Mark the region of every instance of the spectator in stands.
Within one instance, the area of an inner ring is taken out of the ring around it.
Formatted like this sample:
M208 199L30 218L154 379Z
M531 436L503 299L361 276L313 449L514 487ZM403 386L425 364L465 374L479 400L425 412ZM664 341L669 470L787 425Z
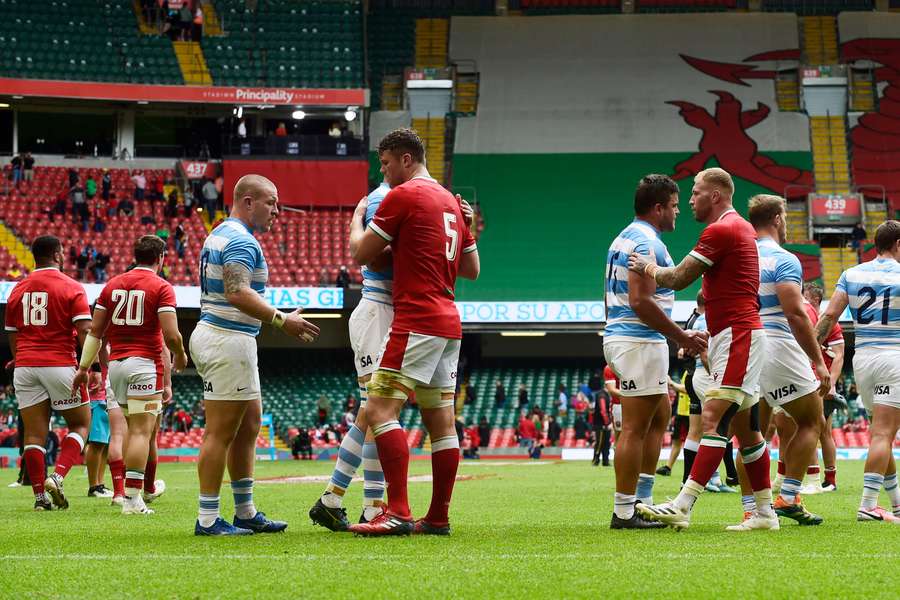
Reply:
M8 409L6 416L4 420L7 429L14 429L16 422L16 418L15 413L12 409Z
M112 183L111 175L108 169L104 168L102 172L103 172L101 179L101 193L102 197L105 202L109 203Z
M586 439L587 435L588 428L587 423L584 418L580 416L576 416L574 423L574 427L575 437L576 440L582 440Z
M35 160L30 152L26 152L22 160L23 176L24 181L29 182L33 181L34 177L34 170Z
M70 189L70 196L72 204L72 213L74 221L80 221L82 231L87 231L89 224L90 216L90 212L84 189L78 183Z
M337 276L335 280L335 286L337 287L344 288L348 287L351 281L349 271L345 265L341 265Z
M528 392L526 387L524 383L520 383L518 387L518 406L520 410L527 406L529 402L528 397Z
M551 416L550 415L546 430L546 436L550 446L553 447L557 445L561 436L561 428L555 417Z
M327 421L329 416L332 411L332 404L330 398L324 394L319 397L317 401L318 419L318 423L321 428Z
M212 224L215 217L218 201L218 192L212 179L206 179L201 189L201 193L203 200L203 205L201 207L206 214L208 222Z
M495 394L494 392L495 407L500 408L505 407L506 401L505 387L499 379L495 383Z
M187 235L183 223L179 223L176 227L174 235L174 246L179 259L183 259L184 257L185 249L187 241Z
M167 204L164 213L165 217L169 219L175 218L177 215L178 193L176 188L172 188L168 195L167 200Z
M70 197L69 190L66 188L59 192L56 197L52 209L48 211L48 218L50 222L55 222L56 215L65 218L68 209L69 195Z
M10 163L11 167L10 178L16 188L18 188L18 185L22 178L22 159L21 155L17 154L12 157Z
M247 130L245 118L241 118L238 123L237 130L237 134L240 139L245 139L247 136Z
M320 274L319 285L322 286L330 286L333 281L327 267L323 267Z
M192 426L193 420L191 414L182 407L177 412L175 416L175 431L189 432Z
M184 1L178 14L179 14L179 37L181 41L191 41L191 31L193 19L193 15L188 1Z
M101 284L107 282L107 268L110 261L110 256L102 252L97 252L92 267L95 283Z
M107 210L105 204L101 199L97 199L92 203L93 220L94 218L93 230L98 233L103 233L106 229L106 222L105 222Z
M135 206L132 200L126 196L117 202L115 198L111 199L111 203L115 203L115 207L119 215L127 216L131 217L134 213Z
M611 421L609 413L607 409L607 398L605 394L599 394L593 402L593 409L591 422L594 432L594 452L592 464L597 467L601 460L603 466L609 466L609 452L611 444Z
M200 2L197 2L193 17L191 33L191 40L195 42L200 42L202 38L204 16Z
M480 443L478 428L473 424L469 424L469 426L465 428L461 445L463 458L470 459L479 459L478 450Z
M168 240L170 236L170 232L166 224L164 222L161 227L158 228L156 232L156 236L163 240L166 244L166 247L168 247Z
M851 246L855 252L859 255L861 251L862 243L867 238L867 232L861 223L857 223L854 227L851 234Z
M592 391L590 395L595 402L599 396L600 396L604 386L604 382L602 377L602 373L598 370L595 370L588 382L588 388Z
M97 184L96 180L89 175L85 183L85 191L88 203L92 203L95 197L97 192Z
M482 416L479 422L478 427L478 431L480 443L480 447L487 447L489 443L490 439L491 431L490 425L486 418L486 416Z
M568 397L566 393L566 387L564 384L560 384L558 389L559 393L557 398L558 414L561 416L566 416L568 409Z
M171 402L163 407L162 421L161 426L164 431L174 431L176 408L175 402Z
M468 379L465 384L465 405L474 404L477 400L477 391L475 387L472 383L470 379Z
M336 121L331 124L328 133L329 137L334 138L341 138L341 129L339 123Z
M165 200L164 187L164 180L161 174L160 176L156 177L151 188L151 192L150 197L151 201L161 201Z
M147 181L142 171L137 170L131 178L135 187L134 194L134 198L136 201L140 201L144 200Z
M522 447L529 447L536 438L537 436L537 431L533 420L527 415L525 411L522 411L520 417L518 425L517 432L519 439L519 445Z
M78 183L80 179L78 171L74 167L70 167L68 171L69 188L73 187Z
M307 460L312 460L312 447L311 438L308 430L304 427L300 427L297 435L291 440L291 449L294 460L298 460L302 459Z
M287 136L287 130L284 122L279 122L274 132L275 136L279 137L283 137Z
M93 249L88 243L78 255L76 259L77 275L77 279L81 282L86 282L86 273L88 268L94 257Z

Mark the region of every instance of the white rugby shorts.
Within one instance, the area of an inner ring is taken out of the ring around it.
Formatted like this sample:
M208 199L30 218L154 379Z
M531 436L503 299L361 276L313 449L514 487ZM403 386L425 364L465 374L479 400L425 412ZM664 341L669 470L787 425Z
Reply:
M215 400L249 401L261 398L261 391L258 364L256 339L249 335L216 327L204 322L199 322L191 336L189 346L192 359L203 381L204 399Z
M857 387L864 406L868 412L872 413L876 403L900 410L900 351L894 349L876 348L864 348L856 351L853 360L853 366Z
M760 393L771 407L778 407L816 391L819 386L809 359L795 339L767 334L765 360L760 378Z
M698 366L695 370L692 377L692 383L695 394L700 399L701 405L705 403L707 394L714 381L704 367Z
M163 368L160 362L144 357L128 357L128 358L110 361L108 377L116 404L123 409L127 409L127 414L133 415L143 413L160 414L161 408L161 399L147 400L143 398L159 395L163 392Z
M611 409L612 415L613 427L616 431L620 431L622 428L622 404L613 404Z
M604 342L604 354L607 362L621 382L619 388L622 396L630 397L668 394L668 379L669 357L668 344L664 342L642 342L609 340Z
M77 407L89 403L89 397L86 386L72 394L72 386L76 371L76 366L67 366L33 367L23 366L15 368L13 380L19 410L35 406L49 399L52 410L61 411Z
M402 333L389 330L376 360L376 368L397 372L412 379L423 386L437 388L446 393L455 392L458 362L461 340L451 339L409 332Z
M354 361L358 379L374 373L376 360L393 321L394 310L392 305L363 298L352 313L349 319L349 339L354 355Z
M740 410L749 409L758 402L759 383L766 353L766 337L763 329L726 328L709 339L708 358L712 382L706 393L706 400L713 398L721 398L740 405Z

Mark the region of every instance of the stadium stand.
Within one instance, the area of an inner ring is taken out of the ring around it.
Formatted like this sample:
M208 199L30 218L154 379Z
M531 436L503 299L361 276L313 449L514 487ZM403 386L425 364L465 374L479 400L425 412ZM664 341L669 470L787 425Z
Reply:
M639 0L637 3L638 11L643 13L674 12L714 12L734 9L739 7L737 0Z
M5 75L15 77L82 81L184 84L171 44L165 37L139 35L132 7L126 2L103 3L96 0L57 0L46 2L30 2L19 0L0 0L0 69Z
M875 3L871 0L762 0L761 7L762 11L795 13L802 15L835 15L843 11L872 11Z
M207 37L202 40L203 53L214 83L218 85L253 85L324 88L358 88L364 86L363 63L362 8L358 0L296 2L281 0L259 3L256 11L250 11L242 0L216 0L214 4L228 34L224 37Z
M455 189L474 189L485 216L485 230L478 243L483 262L503 266L485 271L477 282L459 282L458 298L479 300L584 299L600 297L597 262L570 260L570 256L600 256L599 240L610 240L632 216L633 189L640 177L651 172L676 173L682 184L682 211L677 234L667 239L672 256L681 259L700 230L687 209L690 176L704 166L720 165L737 175L736 205L743 210L750 195L766 191L784 194L786 186L812 178L808 119L803 113L778 111L774 81L761 78L741 84L721 81L690 65L682 55L735 65L763 53L799 47L797 16L791 15L719 13L714 14L556 17L552 19L453 17L449 55L472 57L481 72L477 115L457 120L452 182ZM529 62L529 68L510 69L510 48L526 48L542 60ZM737 117L740 111L760 110L758 123L746 128ZM697 291L692 287L678 297L689 300ZM777 61L752 61L766 70ZM534 273L552 274L553 285ZM796 67L796 61L782 60L776 64ZM641 40L660 40L650 48ZM726 92L719 97L708 90Z

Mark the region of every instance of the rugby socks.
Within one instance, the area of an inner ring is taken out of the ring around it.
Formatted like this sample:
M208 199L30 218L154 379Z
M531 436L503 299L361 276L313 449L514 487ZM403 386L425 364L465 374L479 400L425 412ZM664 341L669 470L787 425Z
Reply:
M785 476L786 472L786 467L785 463L781 460L779 459L777 463L777 474L783 477Z
M343 439L338 452L338 458L331 479L322 497L323 504L330 508L341 508L343 497L362 461L363 447L365 433L354 424Z
M636 497L634 494L624 494L616 492L614 496L614 512L617 517L626 520L631 519L635 512L634 508Z
M136 470L127 470L125 477L125 506L140 506L144 504L141 494L144 482L144 473Z
M240 519L251 519L255 517L257 513L253 500L253 486L254 482L253 478L244 478L231 482L231 487L233 495L235 508L235 515Z
M44 483L46 476L46 465L45 461L46 451L43 447L36 445L26 445L24 449L23 459L35 498L44 500L46 497Z
M786 477L784 480L779 494L782 499L789 504L795 503L797 497L800 493L802 482L796 479Z
M687 480L676 498L673 502L674 506L680 510L690 513L695 503L704 490L705 486L698 483L692 477Z
M640 473L637 485L636 492L637 500L646 505L653 505L652 492L656 475L653 474Z
M741 498L743 509L745 513L752 513L757 509L755 496L751 494L749 495L743 495Z
M717 469L722 460L727 442L727 438L714 434L710 435L704 435L701 440L699 449L691 470L689 481L693 481L701 486L705 486L709 481L712 475Z
M836 467L832 466L830 467L826 466L824 470L824 485L831 485L836 487Z
M383 470L387 486L388 510L393 516L407 520L411 518L408 500L408 493L407 482L409 459L409 449L407 444L406 435L399 422L394 419L377 426L373 427L378 454Z
M740 450L742 459L756 502L758 513L765 517L771 517L774 513L772 506L772 496L770 474L770 457L765 439L758 443Z
M153 494L156 492L155 481L157 465L157 461L148 459L145 469L144 474L143 490L149 494Z
M820 474L820 468L818 463L808 466L806 474L808 483L819 486L821 485Z
M108 462L113 486L114 497L120 497L125 495L125 465L123 459Z
M433 440L431 453L433 484L432 497L428 512L423 520L430 524L440 526L445 526L449 524L449 508L460 458L459 443L458 437L455 434Z
M201 493L199 496L199 506L198 521L201 527L211 527L220 514L220 499L219 495L205 495Z
M689 476L700 445L699 441L687 439L684 443L683 449L684 453L684 470L682 483L686 482Z
M772 504L772 492L770 488L759 490L755 490L753 494L756 504L758 514L764 517L770 518L776 516Z
M882 474L869 472L864 474L864 479L863 492L860 507L861 510L870 510L875 508L881 488L884 484L885 478Z
M384 474L378 456L378 451L375 442L364 442L362 450L362 461L364 480L364 516L368 521L376 517L381 511L383 505L385 486Z
M900 515L900 487L898 487L898 477L896 472L892 474L884 477L883 485L885 490L888 494L892 507L892 511L895 516Z
M59 457L54 471L61 479L66 477L72 466L77 463L83 451L85 443L82 437L78 433L70 432L65 437L61 444Z

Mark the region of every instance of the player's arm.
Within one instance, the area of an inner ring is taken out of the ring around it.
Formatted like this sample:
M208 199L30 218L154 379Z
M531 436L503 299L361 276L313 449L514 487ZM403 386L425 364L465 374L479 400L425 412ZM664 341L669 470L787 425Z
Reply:
M17 332L13 331L8 331L7 336L9 347L13 361L15 361L16 355Z
M678 392L683 394L687 394L685 386L678 382L668 377L668 383Z
M7 334L8 343L11 353L13 361L15 361L16 355L16 349L18 329L15 317L21 314L21 298L13 289L13 294L10 295L6 309L4 328Z
M223 267L223 282L225 298L230 304L245 314L263 322L270 323L290 336L299 338L305 341L312 341L319 335L319 328L313 324L300 317L300 308L289 314L283 313L271 306L255 291L251 287L251 272L244 264L237 262L226 262Z
M642 276L646 276L653 279L658 286L675 290L682 290L701 277L709 265L707 265L692 255L686 256L676 267L662 267L658 266L651 255L633 253L629 256L628 263L629 270Z
M476 247L474 250L467 252L464 249L460 262L458 274L461 277L472 280L477 280L480 273L480 261L477 249Z
M819 344L823 344L830 333L833 327L838 321L840 316L847 307L849 302L849 298L845 290L837 287L825 311L821 316L816 326L816 336Z
M174 357L173 363L169 365L169 386L171 386L171 369L174 367L175 372L181 372L185 367L187 363L187 356L184 348L182 336L178 328L177 314L174 309L158 312L158 316L165 344ZM165 350L162 354L169 354Z
M645 277L632 270L628 274L628 290L629 304L637 316L647 325L675 342L689 351L698 352L706 348L706 333L693 331L689 332L684 330L669 318L653 298L657 286L649 277Z
M813 364L817 377L820 381L820 395L824 395L831 387L829 370L825 366L821 351L821 347L815 336L812 324L804 306L800 285L793 281L782 281L775 284L775 291L790 328L795 338Z
M840 343L827 348L833 353L833 357L830 374L832 383L837 382L843 369L845 344L844 343Z
M621 400L622 396L620 390L616 385L614 380L604 381L604 388L607 393L611 398Z
M105 345L103 339L109 324L108 311L98 303L95 307L92 320L80 320L75 322L75 326L78 333L78 341L81 348L81 356L78 369L73 382L73 391L88 383L89 371L93 368L99 368L98 358Z
M161 352L160 355L163 367L163 389L162 398L163 404L167 404L171 402L172 396L172 381L171 377L172 373L172 361L170 352L168 347L164 347Z
M357 206L350 223L349 243L351 256L358 265L366 265L375 261L388 245L390 240L386 239L375 232L371 227L367 228L363 224L369 199L363 198Z

